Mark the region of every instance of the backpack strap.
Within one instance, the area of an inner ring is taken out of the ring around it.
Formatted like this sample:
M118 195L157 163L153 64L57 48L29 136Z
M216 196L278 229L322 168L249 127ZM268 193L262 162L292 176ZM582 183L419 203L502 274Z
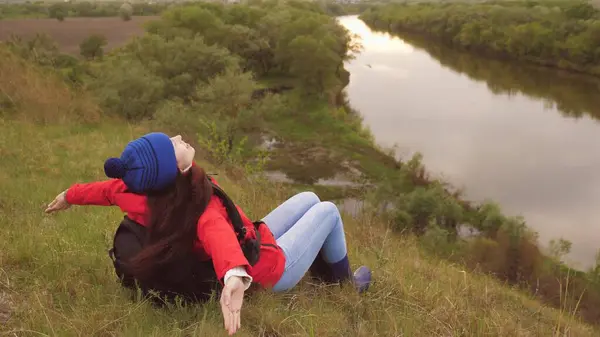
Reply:
M226 209L226 211L235 231L243 252L250 265L255 265L258 261L260 257L260 233L258 229L262 222L258 221L253 223L255 229L256 239L246 239L247 231L243 223L240 213L234 203L224 191L224 190L217 185L209 178L209 180L213 188L213 192L221 199Z
M240 215L232 200L229 197L219 186L210 181L213 188L213 192L221 199L226 209L228 216L232 223L238 239L239 241L243 241L245 239L247 232Z

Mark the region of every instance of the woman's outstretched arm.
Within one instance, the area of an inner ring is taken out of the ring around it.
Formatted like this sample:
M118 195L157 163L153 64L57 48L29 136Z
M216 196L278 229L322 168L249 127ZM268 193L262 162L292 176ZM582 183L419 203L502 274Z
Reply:
M241 326L240 312L242 305L244 292L250 285L252 279L246 270L250 265L245 257L231 225L221 215L210 215L205 212L199 221L198 232L198 236L207 254L211 257L217 277L224 285L220 301L222 311L224 320L224 324L230 335L236 332Z
M116 194L125 191L126 187L122 180L118 179L111 179L109 180L87 183L74 184L65 191L61 192L48 206L45 213L51 213L57 211L68 209L72 205L86 205L109 206L116 204L114 200Z

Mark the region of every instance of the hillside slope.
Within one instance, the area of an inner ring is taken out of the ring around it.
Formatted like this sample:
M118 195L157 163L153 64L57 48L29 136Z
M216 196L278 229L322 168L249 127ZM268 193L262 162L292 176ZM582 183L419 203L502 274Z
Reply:
M127 141L149 131L146 127L104 117L98 118L96 108L83 96L74 94L60 80L23 64L9 54L0 51L0 226L0 313L2 336L219 336L225 335L217 301L204 306L158 310L143 302L131 302L117 284L107 252L114 231L122 215L117 208L79 207L51 216L43 214L44 207L58 193L73 183L103 179L102 164L104 159L119 153ZM599 332L571 318L570 314L549 308L485 275L467 273L447 263L427 256L418 249L414 239L393 234L387 225L366 212L355 219L344 214L352 265L367 264L373 268L376 282L367 294L360 297L347 288L327 287L304 282L295 290L287 294L258 293L249 297L243 308L241 336L454 336L462 335L527 336L595 336ZM218 180L253 219L262 216L293 193L284 187L265 182L247 183L232 180L220 175ZM198 158L210 173L221 171Z

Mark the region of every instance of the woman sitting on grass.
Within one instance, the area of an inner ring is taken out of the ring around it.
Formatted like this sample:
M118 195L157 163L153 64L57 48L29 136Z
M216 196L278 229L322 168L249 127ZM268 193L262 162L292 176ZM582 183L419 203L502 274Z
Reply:
M350 269L342 220L336 206L330 202L321 202L315 194L310 192L299 193L283 203L259 222L254 223L235 205L244 227L242 235L236 232L222 198L218 197L215 192L220 189L214 180L206 175L203 169L194 163L195 150L178 136L170 138L162 133L150 133L129 143L119 158L109 158L104 165L105 173L111 180L74 185L60 194L47 206L46 213L64 210L73 205L116 205L139 227L147 230L143 244L125 264L125 268L139 283L183 277L176 272L168 272L167 266L190 260L199 265L208 261L214 279L222 286L220 301L226 329L232 334L240 328L240 314L244 293L253 282L264 288L278 292L292 289L314 264L325 266L322 276L332 282L351 281L360 293L367 289L371 280L371 271L363 265L353 274ZM256 256L249 260L247 252L242 249L243 241L259 240L260 245L255 246ZM133 244L124 244L123 249L134 249ZM194 282L188 271L188 283ZM177 293L181 289L169 289Z

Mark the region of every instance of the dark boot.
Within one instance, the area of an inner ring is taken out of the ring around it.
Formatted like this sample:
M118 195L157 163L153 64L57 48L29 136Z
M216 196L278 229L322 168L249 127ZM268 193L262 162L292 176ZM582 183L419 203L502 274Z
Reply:
M326 263L322 256L320 251L313 263L309 269L311 276L322 282L327 283L334 283L331 268L328 263Z
M332 282L337 283L341 283L347 280L350 280L358 291L360 293L361 293L367 290L370 284L371 280L371 271L368 267L364 266L359 267L354 273L352 273L347 254L343 259L335 263L330 265L332 273Z
M352 276L352 274L347 254L343 259L337 262L329 265L331 269L332 275L332 282L339 283L344 282Z

